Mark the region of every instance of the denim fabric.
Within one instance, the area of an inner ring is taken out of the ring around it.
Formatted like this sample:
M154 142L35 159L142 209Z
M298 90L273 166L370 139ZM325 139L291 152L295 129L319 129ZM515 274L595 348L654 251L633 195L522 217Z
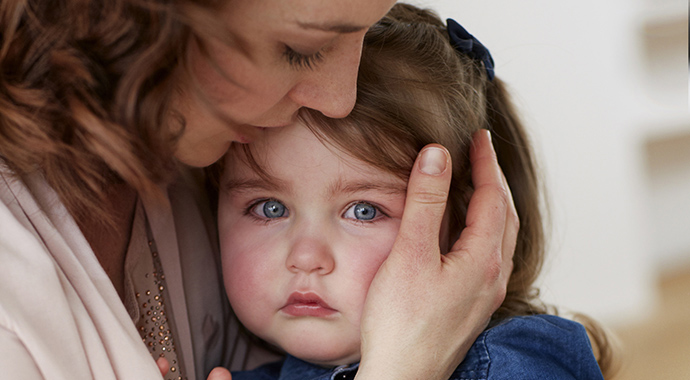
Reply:
M515 317L483 332L478 338L459 367L454 372L449 380L467 380L532 379L555 380L567 379L598 380L603 378L595 358L585 328L578 323L551 315Z
M521 380L533 379L548 380L556 379L599 380L603 378L593 354L589 339L583 326L575 322L551 315L539 315L511 318L494 327L483 332L478 338L468 352L464 360L451 376L449 380L498 380L502 379ZM289 356L283 361L269 364L252 371L233 372L233 380L345 380L353 377L358 364L333 368L322 368L293 357Z
M284 361L271 363L260 367L252 371L232 372L232 380L350 380L354 378L359 364L347 365L340 366L333 368L326 368L317 366L288 355Z

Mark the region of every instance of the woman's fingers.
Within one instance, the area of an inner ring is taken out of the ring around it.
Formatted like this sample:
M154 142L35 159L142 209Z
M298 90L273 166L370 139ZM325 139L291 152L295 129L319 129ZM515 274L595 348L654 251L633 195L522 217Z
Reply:
M484 328L505 297L507 281L512 270L512 258L519 226L511 195L496 159L488 132L482 131L475 135L475 142L471 154L472 171L475 190L470 201L466 225L458 241L446 256L441 255L439 247L439 234L445 210L451 174L450 161L445 150L438 146L430 146L423 150L410 177L405 210L399 233L390 256L382 265L371 284L362 316L362 360L357 379L372 379L384 377L403 379L409 378L446 379Z
M490 133L484 129L475 134L470 156L472 167L472 177L475 190L470 201L466 222L466 227L462 232L460 237L447 256L458 261L460 266L473 265L479 274L483 273L487 295L492 297L492 302L484 305L491 313L500 306L505 297L506 286L513 266L512 260L519 226L519 222L508 184L499 166L492 146Z
M516 246L517 238L520 226L520 222L508 183L502 171L501 174L504 188L506 189L505 194L507 198L507 205L505 223L505 229L503 237L502 254L502 261L503 272L506 276L505 281L507 286L508 279L513 270L513 258Z
M469 205L465 228L459 240L453 250L465 255L473 256L472 260L486 263L486 270L495 270L494 274L503 276L504 287L512 270L512 259L514 252L519 225L519 221L510 190L504 175L499 165L492 145L490 132L486 130L481 130L475 133L473 144L470 151L470 159L472 166L472 178L475 190Z
M215 367L209 374L207 380L231 380L231 373L226 369L222 367ZM162 357L158 359L157 358L156 363L160 371L162 376L165 377L168 372L170 367L167 358Z
M473 144L470 151L470 159L472 166L472 178L475 190L469 204L465 231L452 250L474 255L482 254L484 260L506 262L512 263L512 259L519 223L509 187L497 161L496 155L492 147L490 133L484 129L475 134Z
M231 380L232 377L230 371L222 367L216 367L210 372L208 377L207 380Z
M440 145L432 144L421 151L409 178L405 208L398 235L389 256L381 266L370 286L361 320L362 342L362 359L356 379L377 379L384 378L407 379L447 379L451 364L457 365L456 354L457 340L467 337L456 333L460 323L455 321L457 310L450 310L451 304L447 302L452 296L454 287L445 279L439 246L439 236L446 205L451 176L451 164L448 152Z
M162 376L165 377L169 370L169 363L167 359L163 357L161 357L156 360L156 363L160 371Z
M473 168L473 181L475 188L481 188L480 193L484 192L488 194L482 199L487 203L470 203L470 207L474 207L477 214L481 215L483 208L489 207L493 204L499 207L499 212L503 207L506 215L501 218L500 212L495 220L485 220L487 227L498 226L503 220L505 228L502 235L501 256L504 269L509 266L508 275L512 270L512 258L514 253L519 226L519 220L510 188L504 174L499 165L492 145L490 131L482 130L475 134L474 143L470 153L470 157ZM472 223L478 223L481 229L482 216L476 217L472 214Z

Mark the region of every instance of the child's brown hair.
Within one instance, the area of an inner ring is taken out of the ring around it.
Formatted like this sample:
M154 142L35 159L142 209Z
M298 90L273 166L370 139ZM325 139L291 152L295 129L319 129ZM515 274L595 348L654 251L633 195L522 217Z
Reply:
M450 246L455 242L464 226L468 201L472 191L468 154L473 133L483 128L491 131L498 160L512 192L520 223L514 258L514 268L509 281L505 300L493 316L492 325L512 316L554 313L555 309L547 307L540 299L535 283L544 262L545 241L542 208L542 191L538 172L530 142L510 100L504 83L498 78L489 79L484 65L451 46L445 24L432 12L404 4L396 4L386 17L370 29L365 39L358 81L357 103L351 114L343 119L330 119L315 111L305 109L300 115L317 136L358 159L396 174L406 180L419 151L428 143L439 143L446 147L452 156L453 174L448 205ZM616 370L612 364L612 349L607 334L591 319L579 318L587 327L598 356L598 361L605 377Z

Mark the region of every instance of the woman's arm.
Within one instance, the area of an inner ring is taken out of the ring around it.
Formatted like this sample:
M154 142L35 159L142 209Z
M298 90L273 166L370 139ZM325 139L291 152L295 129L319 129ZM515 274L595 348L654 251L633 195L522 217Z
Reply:
M391 254L381 267L370 287L362 319L362 359L357 379L434 379L445 380L462 360L474 341L487 325L492 314L501 304L505 296L507 281L512 270L512 259L519 223L509 188L496 160L488 131L480 131L475 136L470 158L475 191L470 202L465 229L448 254L442 257L439 247L439 233L445 208L451 175L449 154L438 146L433 149L425 148L418 158L409 180L407 200L399 234Z
M21 380L29 380L42 379L43 377L32 356L28 351L25 346L14 333L0 326L0 368L2 368L2 374L3 378Z

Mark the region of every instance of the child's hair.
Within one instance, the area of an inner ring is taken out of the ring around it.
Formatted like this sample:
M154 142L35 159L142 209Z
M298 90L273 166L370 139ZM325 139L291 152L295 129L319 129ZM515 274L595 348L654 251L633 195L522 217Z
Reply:
M531 147L524 130L508 98L504 84L498 77L490 81L483 66L466 55L457 52L450 44L444 24L431 12L403 4L397 4L390 13L368 32L359 73L357 103L351 114L343 119L330 119L315 111L305 110L301 115L312 130L321 138L358 159L396 174L406 180L418 152L428 143L438 143L446 147L452 156L453 171L448 208L450 219L450 244L455 241L464 227L468 200L473 192L468 155L473 133L483 128L491 131L499 163L510 186L520 220L514 267L508 287L506 299L494 316L495 321L511 316L546 312L533 285L541 269L544 253L544 234L540 209L540 185Z
M420 9L408 4L397 3L386 16L371 28L365 37L357 89L357 101L351 114L342 119L331 119L314 110L304 109L299 113L306 125L325 143L356 159L390 172L406 181L419 151L429 143L438 143L446 147L451 154L453 172L448 203L449 225L449 248L456 241L465 225L468 203L473 191L469 159L469 150L474 132L484 128L490 130L498 161L510 187L520 222L513 262L514 266L507 288L506 299L492 317L491 325L495 325L510 317L541 314L557 314L557 309L542 302L535 284L543 265L545 250L544 219L542 212L542 188L533 152L526 132L512 104L504 83L497 76L490 80L483 64L456 50L450 43L445 24L431 11ZM606 379L617 371L611 337L595 320L580 314L575 318L586 327L599 365ZM242 145L235 153L235 159L242 159L260 175L265 175L264 170L252 156L251 145ZM222 170L221 163L208 172L216 180Z
M505 85L498 77L490 80L482 63L456 51L451 44L444 24L433 12L398 2L382 20L370 29L365 38L358 83L357 102L351 114L343 119L330 119L315 111L305 109L300 115L319 138L360 160L393 173L406 180L419 151L428 143L439 143L446 147L452 156L453 172L448 207L450 218L449 247L457 240L465 222L468 201L473 191L468 154L474 132L483 128L491 131L498 160L512 192L520 223L514 258L514 268L509 281L505 300L492 317L492 325L512 316L556 313L555 309L547 306L539 300L539 292L534 284L540 272L544 258L545 244L543 217L541 210L541 185L530 142L509 98ZM612 364L612 349L606 333L591 319L579 318L587 327L604 376L616 370Z

